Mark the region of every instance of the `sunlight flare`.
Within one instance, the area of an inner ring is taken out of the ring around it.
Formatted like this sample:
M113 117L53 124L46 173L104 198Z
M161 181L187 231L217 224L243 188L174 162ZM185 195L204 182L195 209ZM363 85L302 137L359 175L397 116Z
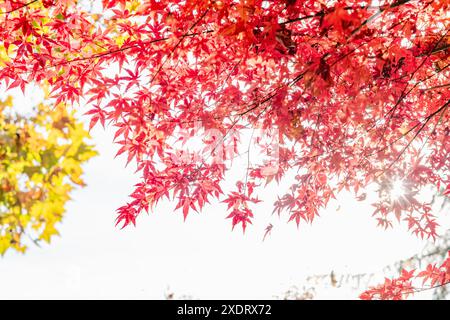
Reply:
M393 181L390 193L393 200L395 200L399 199L404 196L406 192L404 182L401 180L397 180Z

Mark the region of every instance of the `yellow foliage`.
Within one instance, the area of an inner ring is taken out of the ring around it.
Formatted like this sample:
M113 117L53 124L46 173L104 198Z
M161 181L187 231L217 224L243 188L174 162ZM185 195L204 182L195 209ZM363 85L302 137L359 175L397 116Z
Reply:
M12 97L8 97L5 101L0 101L0 256L10 249L25 253L27 241L31 240L36 243L40 241L50 242L52 237L59 234L56 227L63 217L65 204L70 198L69 194L74 186L85 186L81 177L83 172L81 164L97 154L92 146L86 143L89 136L83 125L75 120L73 113L69 113L64 105L49 106L42 103L35 107L32 116L27 117L14 113Z

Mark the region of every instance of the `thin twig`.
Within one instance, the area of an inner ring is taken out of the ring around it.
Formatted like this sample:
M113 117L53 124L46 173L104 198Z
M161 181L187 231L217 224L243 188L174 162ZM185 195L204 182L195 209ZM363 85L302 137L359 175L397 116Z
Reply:
M18 7L5 12L0 12L0 15L3 15L11 13L21 9L30 5L40 0L33 0L27 3L25 3Z

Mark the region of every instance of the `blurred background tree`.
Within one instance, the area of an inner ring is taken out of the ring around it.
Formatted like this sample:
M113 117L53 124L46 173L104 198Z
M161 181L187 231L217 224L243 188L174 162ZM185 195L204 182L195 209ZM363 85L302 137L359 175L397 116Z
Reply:
M53 106L40 103L32 109L30 115L20 114L14 111L12 95L0 101L0 254L4 255L9 248L25 253L28 243L34 243L38 245L42 241L49 242L53 236L58 234L57 223L61 221L65 211L64 206L70 198L70 193L75 186L86 186L81 178L83 171L81 165L96 154L92 145L88 144L89 135L82 123L76 120L73 113L63 104Z

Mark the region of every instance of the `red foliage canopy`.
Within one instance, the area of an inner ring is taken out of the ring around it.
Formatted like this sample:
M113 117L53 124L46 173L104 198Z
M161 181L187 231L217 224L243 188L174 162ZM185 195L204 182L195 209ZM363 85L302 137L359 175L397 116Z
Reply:
M295 183L275 204L275 213L287 212L290 221L311 222L334 195L344 188L354 191L359 200L364 198L363 190L370 184L379 184L379 198L375 205L374 215L382 227L389 227L394 217L407 222L410 229L421 237L435 237L437 225L429 203L418 198L419 191L428 186L437 192L450 193L449 86L450 44L449 1L380 0L373 3L347 0L327 1L293 0L217 0L155 1L102 0L101 13L94 13L74 0L22 2L4 1L0 6L0 38L9 58L1 67L0 80L10 88L26 86L30 82L49 83L56 102L90 104L91 125L110 123L117 128L115 139L130 161L136 161L143 178L131 195L131 201L119 209L118 223L134 224L141 211L147 211L165 197L173 196L185 217L193 210L201 210L205 203L222 196L221 183L227 170L226 161L238 156L239 129L252 128L262 131L255 144L265 152L277 156L257 166L249 167L245 181L237 181L237 191L224 195L233 225L241 224L244 229L254 219L251 208L259 201L253 194L266 182L283 179L288 172L298 172ZM185 155L176 140L188 139L200 131L208 132L202 136L204 151ZM391 192L395 181L403 181L404 195L394 199ZM276 148L266 140L277 137Z

